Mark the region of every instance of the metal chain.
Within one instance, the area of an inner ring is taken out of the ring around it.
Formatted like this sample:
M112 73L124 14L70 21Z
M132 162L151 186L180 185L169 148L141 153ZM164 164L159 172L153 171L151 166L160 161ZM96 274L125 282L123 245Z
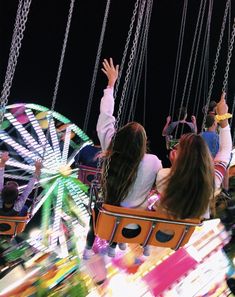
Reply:
M188 63L188 67L187 71L186 76L184 87L181 101L180 105L180 109L181 111L184 104L184 103L186 91L187 86L190 72L190 70L192 62L193 54L197 37L198 33L199 23L202 13L203 1L205 0L201 0L198 14L195 31L192 44L189 61ZM176 139L177 133L178 135L179 125L177 125L175 131L174 135L174 139ZM181 113L180 111L177 121L181 120L180 119ZM184 124L181 129L180 135L181 134L182 134ZM187 110L187 105L185 107ZM201 22L203 21L202 19ZM204 7L205 9L205 6Z
M211 79L209 87L208 95L205 107L203 121L201 130L203 131L205 127L205 123L207 114L208 113L209 105L211 97L216 72L219 59L222 42L224 34L225 27L230 3L231 0L227 0L224 14L223 19L220 36L219 39L216 55L214 63L213 68Z
M114 95L114 99L116 98L116 94L117 94L120 82L121 77L125 62L127 53L129 46L130 40L132 33L134 25L135 19L137 12L140 0L137 0L134 7L133 14L132 16L130 25L126 42L125 46L121 63L119 69L119 73L118 78L115 85Z
M199 75L196 88L195 101L194 100L193 113L197 119L198 115L200 102L200 98L203 98L203 107L205 104L205 100L206 96L204 94L202 97L201 93L203 92L207 94L208 92L208 70L209 62L208 64L209 54L209 46L210 36L211 20L213 8L213 0L210 0L209 3L207 19L204 38L202 49L202 55L199 68ZM202 86L204 87L202 91Z
M176 97L178 85L179 78L180 62L181 64L182 50L184 37L185 29L186 18L187 14L188 0L184 0L184 4L183 11L181 19L181 24L179 38L178 46L177 51L175 68L174 72L173 83L172 89L170 103L169 114L173 119L173 116L175 108Z
M197 41L195 51L193 64L191 73L191 77L189 83L188 93L185 106L186 106L186 109L188 109L189 101L191 93L193 80L194 76L194 73L198 56L199 42L200 44L201 38L202 28L205 15L206 1L204 1L203 11L202 12L201 21L199 29Z
M61 53L60 61L57 74L56 81L54 89L53 97L50 111L48 114L48 128L46 134L46 138L42 148L43 148L42 160L44 160L44 157L46 152L46 148L48 140L50 133L50 128L53 118L53 112L55 107L57 96L59 85L60 80L62 71L65 54L68 38L71 22L75 0L71 0L70 5L69 11L66 28L63 43L63 45ZM38 194L38 186L35 191L34 196L33 203L31 209L31 215L35 204L37 203L36 198Z
M112 139L112 144L114 145L116 135L123 105L126 92L126 90L129 79L133 65L133 63L137 48L139 35L140 35L140 31L143 17L146 0L142 0L137 21L137 25L136 30L130 55L124 85L121 98L120 101L119 108L117 116L115 123L115 132ZM108 174L111 158L109 157L105 166L103 174L103 188L107 187L106 186ZM102 196L104 196L104 193L102 193Z
M145 14L144 21L143 30L141 38L141 46L139 46L138 51L141 52L137 54L135 58L135 67L138 63L137 71L136 69L136 74L132 79L134 80L133 87L133 91L128 118L127 121L133 121L134 119L135 111L137 102L136 98L139 96L135 93L137 92L138 94L141 75L143 68L144 59L147 59L147 52L148 36L150 23L153 4L153 0L149 0L147 4L146 12ZM144 99L146 99L146 86L145 88L145 92ZM147 63L145 64L146 68L147 68ZM124 122L125 117L122 121ZM145 75L146 77L146 72ZM146 78L145 81L146 83Z
M231 61L232 54L234 41L235 33L235 17L234 20L232 31L229 47L226 66L224 77L222 92L226 92L226 90L228 82L228 77L229 69Z
M138 15L137 25L135 34L128 63L128 65L124 82L124 84L120 101L119 105L119 109L117 115L117 116L115 123L115 127L117 131L118 127L118 126L120 118L122 112L122 108L123 106L126 93L128 84L130 78L131 72L133 65L134 60L137 49L140 32L142 22L143 18L144 11L146 3L146 0L142 0L142 1L139 14Z
M106 8L105 10L105 14L102 27L100 39L97 53L95 65L92 80L91 85L88 102L87 107L86 114L83 127L83 131L86 132L87 132L87 128L90 115L90 111L91 109L94 92L97 75L98 69L99 67L101 54L104 37L105 31L106 31L107 21L109 13L110 4L111 0L107 0Z
M20 0L18 5L15 22L13 34L10 51L5 79L3 86L2 93L1 91L0 108L0 124L2 124L4 117L5 112L5 108L8 102L8 97L9 97L13 79L15 71L20 50L23 37L24 37L24 32L26 27L26 23L28 18L29 9L30 11L31 0L24 0L24 2L22 5L22 0Z

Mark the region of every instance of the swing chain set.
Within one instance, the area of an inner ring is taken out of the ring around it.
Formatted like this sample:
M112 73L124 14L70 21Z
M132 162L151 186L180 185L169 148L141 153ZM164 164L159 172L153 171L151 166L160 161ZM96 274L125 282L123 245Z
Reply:
M21 46L23 37L24 37L24 32L26 27L26 23L28 18L29 9L30 11L31 0L20 0L18 6L17 10L15 23L14 28L11 44L10 53L9 55L7 68L4 82L3 87L1 94L0 105L0 125L1 125L4 119L6 105L8 104L8 98L10 94L10 90L12 85L14 75Z
M145 8L146 4L146 0L142 0L140 4L139 12L138 16L136 29L135 33L131 50L127 68L121 97L118 111L115 123L115 132L112 139L112 143L114 146L116 134L119 127L119 123L122 111L122 106L123 108L126 93L131 74L133 67L135 55L137 51L138 43L139 38L141 30L141 26L143 18ZM110 165L111 158L110 156L107 160L103 173L103 186L101 189L102 192L102 188L106 188L105 187L107 181L108 173ZM104 193L100 193L102 194L99 197L99 201L97 202L103 202L104 197ZM136 13L135 10L134 13Z
M42 160L44 160L47 145L50 133L50 129L53 119L53 114L55 107L60 80L63 67L64 60L66 49L69 34L72 17L74 6L75 0L71 0L70 5L65 32L62 49L60 59L54 90L51 107L50 111L48 114L48 129L46 133L46 137L43 146ZM35 201L38 194L38 187L37 187L34 193L33 203L31 208L30 217L34 216L33 215L33 211L35 204L39 201Z
M228 13L231 2L231 0L227 0L224 14L223 19L220 35L216 53L215 59L212 72L209 88L208 95L205 107L203 120L202 125L202 131L203 131L205 127L206 118L207 112L208 114L209 105L212 93L213 86L214 84L215 76L219 59L221 48L222 43L224 34L225 27Z
M228 81L228 77L229 69L231 61L232 54L234 42L235 34L235 17L234 20L231 36L229 46L227 60L225 72L224 77L222 92L224 92L222 93L226 92Z

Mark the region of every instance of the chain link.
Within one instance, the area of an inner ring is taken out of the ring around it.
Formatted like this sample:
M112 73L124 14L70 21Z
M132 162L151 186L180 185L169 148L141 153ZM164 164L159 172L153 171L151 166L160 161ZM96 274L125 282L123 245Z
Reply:
M187 70L185 82L183 92L180 107L180 109L181 111L184 104L185 96L188 82L190 71L191 66L193 57L194 49L195 51L195 59L194 62L196 62L197 49L195 50L195 47L197 36L198 34L198 43L200 38L200 33L198 33L199 25L200 23L200 29L202 28L203 20L203 18L205 10L206 1L204 1L204 7L203 4L203 0L201 0L200 4L199 11L196 24L195 31L192 44L190 56L188 64L188 68ZM174 138L175 140L178 133L179 125L177 125L175 131L174 136ZM185 107L187 111L188 105L187 107L189 98L188 100L187 98L185 106ZM183 125L180 132L180 136L183 133L183 129L184 125ZM181 115L183 114L179 113L177 121L179 121ZM191 79L193 76L193 71L192 69L192 74ZM201 19L201 25L200 22L200 17Z
M51 107L50 111L48 113L48 119L47 117L48 123L48 128L46 132L46 138L42 148L43 149L42 160L44 160L44 158L46 151L47 144L50 133L50 128L53 118L53 110L54 112L56 102L59 85L60 80L62 71L65 54L68 38L71 22L75 0L71 0L67 22L65 33L63 43L60 60L56 79ZM32 211L36 202L35 201L38 194L38 188L36 188L34 195L33 203L31 207L31 214L29 215L32 215Z
M234 20L232 31L229 47L227 60L225 72L224 77L222 92L226 92L226 90L228 82L228 77L229 69L231 61L232 54L234 42L235 32L235 17Z
M0 124L2 124L4 117L5 112L5 108L8 102L8 97L9 97L13 79L15 71L20 50L23 37L24 37L24 32L26 27L26 23L28 18L29 9L30 11L31 0L20 0L18 6L16 16L10 51L7 68L4 82L3 87L1 94L0 107Z
M211 99L212 91L214 83L215 76L217 68L219 58L220 54L221 47L224 34L225 27L230 3L231 0L227 0L224 14L223 19L220 36L219 39L216 55L213 67L213 69L210 84L209 88L208 95L205 107L203 120L202 127L202 131L203 131L205 127L206 117L208 112L210 100Z
M141 26L143 18L144 11L146 4L146 0L142 0L139 11L136 30L130 55L126 74L123 88L122 95L120 101L119 108L117 116L115 123L115 132L112 139L112 145L114 145L115 141L116 134L118 129L118 126L124 102L126 92L129 79L133 65L134 58L137 50L138 41L140 33ZM103 187L101 188L106 188L108 173L110 166L111 157L109 157L106 162L103 174ZM102 195L104 198L104 194L102 191Z
M100 39L95 64L92 80L91 85L88 102L87 107L86 114L83 127L83 131L86 132L87 132L87 128L90 115L90 111L91 109L94 92L97 75L98 69L99 67L101 54L104 37L105 31L106 31L107 21L109 13L110 3L111 0L107 0L106 8L105 10L105 14L102 27Z
M140 0L137 0L134 7L133 14L132 16L130 25L126 42L123 54L122 60L120 65L118 78L115 85L114 95L114 99L115 99L117 94L120 82L121 77L125 62L127 53L128 51L130 40L132 33L136 16Z

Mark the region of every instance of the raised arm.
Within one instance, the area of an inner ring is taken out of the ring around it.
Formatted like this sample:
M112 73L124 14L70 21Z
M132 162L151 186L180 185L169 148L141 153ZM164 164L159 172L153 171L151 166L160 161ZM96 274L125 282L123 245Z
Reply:
M171 121L171 116L168 116L166 119L166 123L162 131L162 136L167 136L168 135L167 130Z
M219 123L220 127L219 134L219 150L215 157L214 162L215 160L215 184L216 188L219 188L223 179L225 172L230 160L232 148L232 141L230 127L228 120L231 116L232 115L228 113L228 106L226 103L225 97L225 93L221 94L221 98L216 107L216 113L217 111L216 119Z
M197 126L196 118L193 114L191 117L191 120L194 128L194 132L197 134L198 131Z
M38 180L39 180L41 172L42 163L40 160L36 160L35 163L35 171L33 176L29 181L26 187L21 195L20 195L15 203L14 208L15 211L20 212L24 205L29 195L32 191L34 187L35 182Z
M105 74L107 76L108 82L107 87L104 91L103 97L102 97L100 105L100 113L97 124L97 132L100 142L102 150L106 150L115 132L115 117L113 116L114 106L114 99L113 95L114 87L116 81L118 77L118 71L119 67L118 65L114 66L112 58L110 58L109 61L105 59L103 62L103 66L102 70Z

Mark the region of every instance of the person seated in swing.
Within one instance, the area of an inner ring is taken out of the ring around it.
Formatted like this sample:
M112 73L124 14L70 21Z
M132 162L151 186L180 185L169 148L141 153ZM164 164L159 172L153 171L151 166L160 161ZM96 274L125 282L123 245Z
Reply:
M214 158L219 148L219 139L218 132L219 126L217 122L216 117L217 112L216 111L216 107L217 103L214 101L210 101L208 108L208 111L205 119L205 129L207 130L201 133L203 138L204 138L208 145L213 157ZM227 168L225 175L223 179L222 188L222 193L221 191L222 196L226 198L227 199L231 199L231 196L229 188L229 165L228 163ZM206 106L204 106L203 111L204 115L205 114Z
M32 191L34 187L35 181L39 180L42 164L40 160L35 161L35 170L34 174L29 181L26 187L21 195L19 195L18 187L18 183L14 181L8 181L4 186L4 174L6 162L9 160L8 152L3 152L1 157L0 166L0 194L1 192L0 199L0 215L5 216L25 216L27 213L27 206L24 205L29 195Z
M77 166L82 165L89 166L87 167L97 168L99 157L100 152L101 154L101 148L100 144L96 131L93 131L91 139L93 142L93 144L90 144L83 147L76 156L75 159L75 163Z
M189 132L197 133L197 127L196 118L193 114L191 117L191 122L187 121L187 112L186 108L182 106L182 107L177 110L176 116L177 120L172 122L171 121L171 116L167 116L166 123L162 131L162 136L166 137L167 147L169 150L171 146L170 142L172 139L172 143L176 143L181 136L182 135L186 133L191 133Z
M219 135L217 132L217 130L218 124L216 120L215 115L209 114L206 116L205 125L205 131L201 132L201 135L206 142L208 146L212 156L214 159L219 149Z
M178 144L172 150L170 156L172 164L171 168L166 168L159 171L156 181L156 187L159 198L153 206L154 209L159 209L168 213L177 219L197 218L206 219L210 218L215 210L216 194L221 188L222 181L225 174L227 166L230 160L230 156L232 148L232 141L230 127L228 120L231 116L228 112L228 106L225 100L225 94L223 93L219 102L216 107L217 115L217 119L220 125L219 135L220 145L219 150L213 160L208 146L202 136L194 133L190 133L182 135ZM165 237L171 235L166 232Z
M98 172L101 165L101 162L99 165L99 159L101 152L101 148L99 140L96 131L93 131L91 139L92 139L93 143L85 146L79 151L75 158L75 164L78 169L79 169L78 174L78 179L79 179L84 183L89 185L95 178L97 174L96 171ZM80 168L80 165L85 166L87 166L84 168ZM98 175L97 178L99 179ZM86 172L86 174L83 173Z
M206 105L202 108L202 111L204 115L215 115L214 116L216 115L216 108L217 104L215 100L214 102L213 100L209 102L208 109ZM206 108L207 110L207 114L206 113Z
M143 126L136 122L129 122L117 131L115 129L115 117L113 116L114 108L114 99L113 95L115 83L118 76L118 65L114 66L112 58L109 61L104 59L102 71L106 74L108 80L108 84L104 92L100 105L100 112L97 124L97 132L101 144L103 161L103 173L101 176L101 184L104 195L104 202L108 204L130 208L139 208L146 209L148 194L154 185L157 173L162 168L162 164L156 155L147 153L147 139L146 132ZM86 246L83 255L83 259L89 259L92 255L92 248L95 238L92 217L90 223L90 229L87 235ZM130 235L135 236L139 234L138 224L129 224L128 228L124 228L123 231L127 237ZM114 243L108 247L108 256L115 257L115 249L117 244ZM125 249L125 244L119 244L119 249ZM147 249L145 253L148 255ZM97 213L98 211L95 207Z

